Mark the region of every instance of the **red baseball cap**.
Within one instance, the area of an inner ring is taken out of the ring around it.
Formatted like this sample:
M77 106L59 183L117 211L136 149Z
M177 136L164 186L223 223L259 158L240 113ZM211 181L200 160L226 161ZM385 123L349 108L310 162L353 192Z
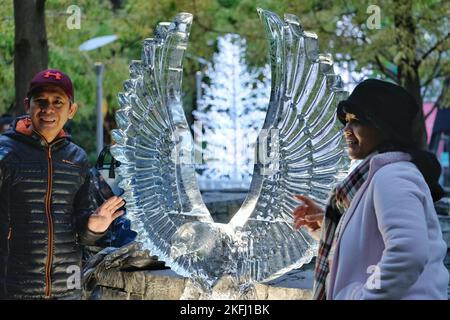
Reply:
M74 99L74 94L73 85L71 79L63 72L59 70L55 69L48 69L41 71L35 75L30 84L29 89L27 95L28 97L38 88L48 85L53 85L58 87L62 89L72 102Z

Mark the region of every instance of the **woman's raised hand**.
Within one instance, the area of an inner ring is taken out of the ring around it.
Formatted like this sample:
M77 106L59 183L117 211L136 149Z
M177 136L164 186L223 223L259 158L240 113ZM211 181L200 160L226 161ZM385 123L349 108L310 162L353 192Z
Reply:
M307 227L308 231L312 232L317 230L321 228L322 223L324 215L323 209L309 197L301 195L294 195L295 198L302 201L302 203L294 209L293 213L294 219L294 226L297 230L303 225Z

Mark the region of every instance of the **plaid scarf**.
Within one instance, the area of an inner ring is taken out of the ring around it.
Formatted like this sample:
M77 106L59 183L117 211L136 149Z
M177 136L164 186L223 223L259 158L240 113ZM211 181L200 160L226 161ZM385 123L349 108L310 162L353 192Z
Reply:
M353 198L361 186L366 180L368 176L370 165L370 160L374 154L371 154L364 159L347 177L332 190L327 206L325 210L325 215L322 227L321 238L319 245L318 255L316 259L314 282L313 298L317 300L326 300L326 295L325 281L329 271L329 266L328 257L334 241L338 238L337 228L341 219L347 210Z

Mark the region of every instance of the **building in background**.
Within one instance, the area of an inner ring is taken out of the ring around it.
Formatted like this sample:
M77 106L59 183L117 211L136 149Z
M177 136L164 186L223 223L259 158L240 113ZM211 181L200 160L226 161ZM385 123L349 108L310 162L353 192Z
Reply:
M450 147L450 108L443 109L435 110L434 118L430 119L429 121L433 120L433 124L431 132L429 134L429 148L437 157L440 162L442 168L442 172L440 180L440 184L443 186L447 193L450 193L450 163L449 159Z

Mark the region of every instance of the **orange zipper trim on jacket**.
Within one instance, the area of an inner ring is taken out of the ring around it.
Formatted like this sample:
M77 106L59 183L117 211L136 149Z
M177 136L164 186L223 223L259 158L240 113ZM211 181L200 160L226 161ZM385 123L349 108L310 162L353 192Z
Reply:
M45 138L38 131L32 130L46 143L48 150L47 158L48 164L48 170L47 193L45 199L45 210L47 219L48 235L48 241L47 256L45 268L45 279L46 283L45 290L45 296L48 300L51 296L52 290L51 275L53 259L53 224L51 212L51 205L52 183L53 170L51 150L52 146L56 144L59 139L54 140L52 143L48 143Z
M52 289L51 286L51 273L53 258L53 223L51 213L51 204L52 182L52 178L53 172L51 151L51 147L52 146L48 145L48 179L47 192L45 200L45 209L47 218L48 226L48 238L47 259L45 269L46 284L45 293L46 298L50 298Z

